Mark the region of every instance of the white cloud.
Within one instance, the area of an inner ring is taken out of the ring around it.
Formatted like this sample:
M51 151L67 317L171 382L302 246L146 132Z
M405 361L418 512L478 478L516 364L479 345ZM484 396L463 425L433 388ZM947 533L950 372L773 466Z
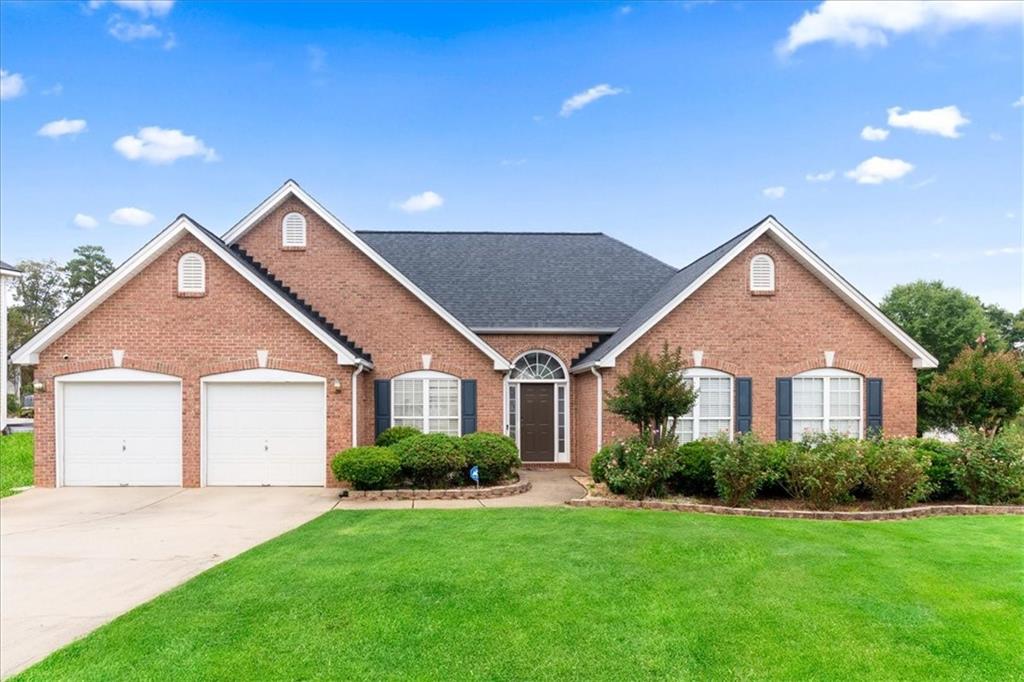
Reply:
M900 159L892 159L875 156L860 163L856 168L846 172L846 177L853 179L860 184L880 184L884 182L899 179L914 169L913 165Z
M930 185L936 182L937 177L933 176L918 182L911 185L911 189L919 189Z
M518 158L516 159L504 159L500 161L500 166L505 167L520 166L526 163L526 158Z
M1004 140L1004 138L1002 134L998 132L991 132L988 137L991 141L996 142L1000 142Z
M443 205L444 199L438 194L432 191L427 191L410 197L398 205L399 209L407 213L416 213L423 212L437 208Z
M908 128L920 133L934 134L949 138L957 138L961 136L958 128L971 122L960 111L957 106L948 106L930 110L909 111L901 114L901 107L892 107L888 109L888 124L893 127L900 128Z
M175 3L175 0L110 0L110 3L120 8L135 12L144 18L151 16L162 17L168 15ZM106 0L90 0L88 4L89 9L96 9L107 3Z
M37 132L37 135L48 137L54 139L67 135L76 135L87 129L87 122L83 119L68 119L64 118L44 124Z
M165 129L155 126L140 128L138 135L127 135L116 140L113 146L121 155L130 160L141 160L156 164L170 164L180 158L198 156L207 162L218 161L219 157L214 149L209 147L200 139L192 135L187 135L176 129Z
M150 23L137 23L123 20L113 16L111 20L108 24L108 31L110 35L123 42L130 42L138 40L153 39L161 38L163 35L162 31L155 25Z
M786 188L783 186L775 186L771 187L765 188L762 191L763 196L770 199L779 199L783 198L786 192Z
M12 99L23 95L27 89L22 75L18 73L11 73L5 70L0 69L0 100Z
M862 130L860 134L861 139L869 141L885 141L891 132L887 129L875 128L871 126L865 126Z
M613 87L608 84L600 84L590 88L586 91L575 94L564 101L560 111L560 116L565 117L569 117L575 112L604 97L616 95L623 93L625 89Z
M809 182L816 183L832 181L835 175L835 170L830 170L830 171L812 174L807 174L804 178Z
M110 214L109 219L112 223L120 225L137 226L144 226L153 221L154 215L144 210L134 207L123 207L116 210Z
M825 41L862 48L887 45L890 36L919 31L944 32L973 25L988 26L1018 23L1021 18L1021 5L1016 2L977 0L933 2L918 0L895 2L887 0L827 0L812 10L804 13L800 19L789 27L787 38L777 46L777 52L782 56L790 55L803 46Z
M983 252L986 257L1005 255L1011 255L1024 253L1024 247L1014 246L1008 246L1010 247L1005 247L993 249L988 249Z
M1022 96L1012 103L1011 106L1014 108L1020 108L1024 107L1024 95L1022 95Z
M62 94L63 90L63 85L58 82L51 87L43 90L41 94L48 96L58 96Z
M98 221L93 217L89 215L80 213L76 213L73 219L73 223L78 227L85 229L95 229L98 225ZM125 208L120 210L126 210Z

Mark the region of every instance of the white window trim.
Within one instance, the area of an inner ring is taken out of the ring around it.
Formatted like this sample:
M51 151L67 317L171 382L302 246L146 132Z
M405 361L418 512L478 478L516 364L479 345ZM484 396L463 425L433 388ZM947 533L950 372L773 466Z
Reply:
M455 417L458 435L462 436L462 400L461 379L453 375L441 372L429 370L419 370L392 377L390 383L390 425L395 427L395 382L403 380L417 380L422 382L423 400L423 415L421 419L420 432L429 434L429 422L431 418L429 411L429 380L447 380L456 382L457 411ZM448 417L434 417L438 419L451 419ZM412 418L402 417L407 420Z
M287 247L298 248L305 247L307 243L308 222L305 216L300 213L295 211L291 211L282 218L281 228L282 240L282 246ZM287 239L286 223L291 216L298 216L302 222L302 229L301 242L290 243Z
M753 292L774 292L776 287L776 271L774 259L769 254L759 253L752 258L750 264L750 290ZM761 261L767 261L769 269L769 282L768 286L756 286L754 277L755 265Z
M699 395L692 408L692 417L686 418L679 416L676 421L675 427L678 434L680 422L685 419L693 422L693 440L700 440L700 422L702 418L700 414L699 394L700 382L701 378L725 378L729 380L729 396L728 437L730 441L734 439L735 423L735 377L729 373L709 368L691 368L683 372L683 378L692 380L694 389ZM708 418L709 421L721 421L722 417Z
M831 415L830 382L831 378L858 379L859 408L857 420L858 424L857 439L863 439L865 430L865 408L864 377L854 372L833 368L822 368L804 372L794 375L792 379L823 378L823 417L821 417L823 433L828 434L832 432L831 425ZM795 403L791 403L791 413L793 421L811 421L817 419L797 418L795 410ZM791 438L795 441L801 441L803 433L793 428ZM791 400L795 401L795 390L791 390ZM838 418L841 421L851 421L848 417Z
M192 251L181 255L178 260L177 272L178 276L178 285L177 289L178 293L206 293L206 277L205 258L197 252ZM199 263L201 272L201 284L200 288L188 288L185 283L184 278L184 267L187 260L193 257L197 259Z
M519 421L522 415L521 398L519 385L531 383L538 384L551 384L553 392L554 424L554 463L567 463L571 461L571 391L568 369L563 361L555 353L539 348L533 348L517 355L509 366L513 369L519 360L532 353L542 353L550 356L558 362L563 372L563 379L511 379L511 370L505 375L503 391L504 432L506 436L510 435L511 417L509 410L509 396L513 391L515 395L516 411L515 439L517 448L521 450L521 425ZM558 449L558 426L559 422L558 405L558 386L564 386L565 395L563 416L565 429L563 452Z

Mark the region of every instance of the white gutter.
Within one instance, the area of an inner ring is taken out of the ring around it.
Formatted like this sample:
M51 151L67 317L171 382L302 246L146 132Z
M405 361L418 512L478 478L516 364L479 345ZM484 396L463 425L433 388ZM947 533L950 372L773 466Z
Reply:
M596 367L590 366L590 372L597 378L597 403L596 407L597 425L597 449L603 448L603 377Z
M359 376L366 368L361 362L353 372L352 377L351 395L352 411L351 427L352 429L351 446L356 448L358 437L358 384L357 380Z

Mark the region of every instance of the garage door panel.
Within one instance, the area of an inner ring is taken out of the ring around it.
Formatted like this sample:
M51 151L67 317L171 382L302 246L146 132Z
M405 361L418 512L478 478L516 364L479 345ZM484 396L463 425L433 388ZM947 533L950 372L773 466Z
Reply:
M322 383L285 383L281 382L225 383L214 382L206 386L206 449L207 485L323 485L325 473L325 436L324 387Z
M123 383L105 382L87 383L69 382L63 386L63 477L65 485L181 485L181 431L180 386L177 382L146 383Z

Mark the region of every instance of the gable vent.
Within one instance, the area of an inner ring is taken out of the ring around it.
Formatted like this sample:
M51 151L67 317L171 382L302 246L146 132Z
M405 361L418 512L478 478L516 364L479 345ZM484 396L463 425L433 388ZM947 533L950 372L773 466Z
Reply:
M760 292L770 292L775 290L775 267L774 262L771 257L765 254L759 254L752 259L750 267L750 287L751 291Z
M284 217L282 225L282 245L286 247L304 247L306 244L306 230L307 224L304 216L296 212L291 212Z
M178 268L178 293L205 293L205 262L202 256L197 253L186 253L179 259Z

